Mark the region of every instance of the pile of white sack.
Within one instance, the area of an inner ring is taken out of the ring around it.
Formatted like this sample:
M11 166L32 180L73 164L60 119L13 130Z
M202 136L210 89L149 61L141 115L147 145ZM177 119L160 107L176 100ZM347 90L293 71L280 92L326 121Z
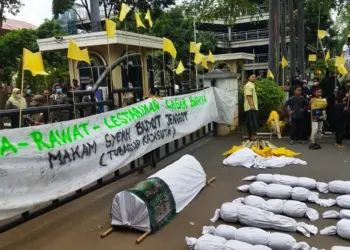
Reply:
M350 219L350 210L346 210L344 209L339 212L334 210L324 212L322 216L322 218L327 219L338 219L336 218L345 219Z
M316 248L312 248L305 242L297 242L294 237L287 234L281 233L271 233L262 229L258 228L250 227L244 227L238 229L232 226L224 225L219 225L218 227L210 226L204 226L202 233L203 235L210 234L215 236L222 237L228 240L234 240L250 244L254 246L259 245L266 246L272 249L285 250L309 250L311 249L316 250Z
M287 185L293 187L301 187L310 190L317 190L322 193L328 193L329 191L329 187L327 183L323 182L318 182L314 179L306 177L298 177L285 175L273 174L259 174L256 176L249 176L243 179L243 181L258 181L263 182L267 184L278 184Z
M227 240L224 238L218 236L214 236L209 234L206 234L197 239L195 238L186 237L186 242L189 248L189 249L194 250L272 250L271 248L264 246L258 245L254 246L250 244L236 240Z
M234 223L239 222L244 225L260 228L271 229L282 231L295 232L299 232L303 234L307 237L310 237L310 233L316 235L318 231L317 227L302 222L298 222L292 218L281 215L277 215L271 212L258 208L250 206L244 205L240 202L229 202L223 204L220 209L216 209L214 217L210 220L215 223L219 218L227 222Z
M320 231L320 234L323 235L337 235L345 239L346 239L350 240L350 220L348 219L342 219L335 225L337 226L331 226L324 229Z
M320 205L324 207L330 207L336 204L334 199L319 199L319 193L310 191L311 190L301 187L292 187L287 185L277 184L269 184L260 181L256 181L249 185L244 185L237 188L240 192L249 192L250 194L262 197L266 197L278 199L290 199L298 201L307 201L315 203Z
M276 158L275 156L266 158L260 156L248 148L244 148L239 150L232 154L223 161L223 165L234 167L257 168L263 169L270 168L281 168L290 165L296 165L298 164L303 165L307 165L307 162L301 160L296 158L290 157L281 156Z
M338 180L332 181L328 183L324 182L318 182L314 179L305 177L299 177L284 175L274 174L276 175L268 174L260 174L256 176L249 176L243 179L245 181L259 181L264 182L268 184L279 184L288 185L294 187L302 187L311 190L317 190L322 193L327 193L329 192L337 194L350 194L350 181L344 181Z
M297 218L307 217L311 221L315 221L319 219L319 214L314 208L309 208L306 204L299 201L289 200L273 199L265 201L262 197L251 195L244 198L238 198L232 202L241 202L242 204L258 208L277 214L282 214L290 217Z
M350 250L350 247L334 246L336 247L332 247L332 249L330 250Z

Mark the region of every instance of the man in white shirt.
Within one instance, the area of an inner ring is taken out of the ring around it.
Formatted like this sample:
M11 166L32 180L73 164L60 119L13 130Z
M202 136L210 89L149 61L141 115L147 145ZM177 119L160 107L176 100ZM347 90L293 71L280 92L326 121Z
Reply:
M347 45L346 43L343 47L343 51L346 63L345 64L346 69L349 71L350 69L350 38L348 38Z

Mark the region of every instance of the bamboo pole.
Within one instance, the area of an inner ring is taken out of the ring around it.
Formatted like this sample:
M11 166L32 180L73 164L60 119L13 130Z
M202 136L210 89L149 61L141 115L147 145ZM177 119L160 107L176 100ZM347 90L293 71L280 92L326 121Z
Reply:
M110 228L104 232L100 234L100 236L102 239L106 237L113 232L114 229L112 227Z
M150 235L150 232L145 232L143 235L136 240L136 244L140 244L142 241Z
M75 96L75 91L74 86L71 85L71 82L70 85L72 88L73 104L73 110L75 119L77 119L76 116L76 111ZM71 60L71 62L73 69L73 80L77 78L75 78L76 76L75 67L75 63L73 59L69 59Z
M25 97L23 97L24 89L23 91L24 87L24 74L23 65L22 68L22 72L21 87L21 99ZM19 109L20 107L19 118L19 128L23 127L22 126L22 103L20 99L20 105Z

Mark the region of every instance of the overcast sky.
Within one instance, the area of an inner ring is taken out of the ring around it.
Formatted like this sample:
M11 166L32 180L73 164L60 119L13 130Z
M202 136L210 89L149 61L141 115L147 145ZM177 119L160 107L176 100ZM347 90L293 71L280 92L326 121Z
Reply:
M22 0L22 1L25 5L21 10L19 14L14 17L10 15L6 15L10 18L28 22L34 25L39 26L46 19L51 19L52 15L52 0Z

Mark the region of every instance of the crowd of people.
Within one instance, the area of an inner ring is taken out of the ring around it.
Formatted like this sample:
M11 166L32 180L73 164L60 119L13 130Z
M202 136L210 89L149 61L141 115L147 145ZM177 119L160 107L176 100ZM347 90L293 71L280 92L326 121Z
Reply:
M298 77L293 78L289 91L289 99L285 102L285 107L288 111L290 124L290 144L310 142L309 149L321 149L320 142L321 137L326 131L335 133L336 147L343 147L343 139L350 140L350 112L349 108L350 78L345 77L341 83L335 74L331 75L328 71L322 81L317 78L313 78L313 85L309 87L307 81L303 80ZM250 75L247 83L244 87L244 110L246 114L247 129L250 140L256 140L255 135L259 128L258 109L258 101L255 87L256 75Z
M0 110L4 110L23 109L33 107L41 107L45 106L49 107L55 105L69 104L82 103L80 102L88 103L92 102L91 96L87 95L82 97L77 96L71 97L68 96L68 92L73 90L73 92L77 90L92 90L92 80L85 86L79 86L78 81L73 79L72 87L66 87L60 80L56 80L51 91L46 89L40 94L34 94L30 86L27 86L25 90L23 90L23 96L20 88L13 88L12 93L9 97L6 88L0 84ZM65 121L72 119L89 116L92 115L92 107L87 107L82 110L77 109L75 113L68 110L64 110L49 112L49 122L51 123ZM38 113L31 115L24 115L20 124L19 116L11 116L11 128L18 128L20 125L24 127L29 126L41 125L45 123L43 113ZM5 118L0 118L0 129L4 129Z

